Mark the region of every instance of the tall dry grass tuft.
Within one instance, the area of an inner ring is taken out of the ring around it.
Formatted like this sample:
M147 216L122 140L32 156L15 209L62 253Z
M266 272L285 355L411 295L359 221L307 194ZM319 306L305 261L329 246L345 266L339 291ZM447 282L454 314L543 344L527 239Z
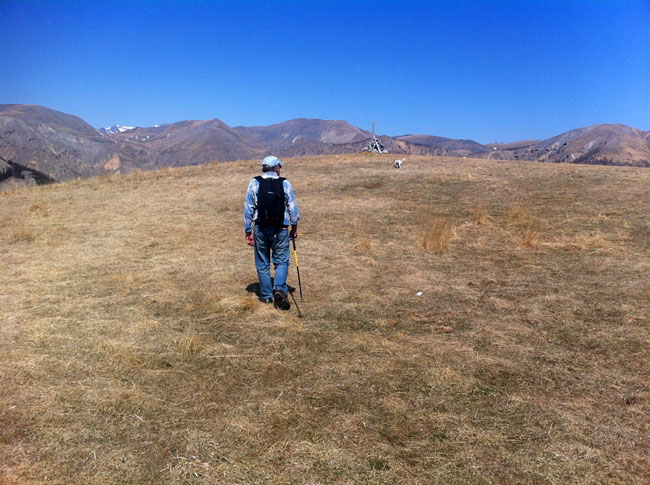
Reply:
M606 239L600 234L596 234L591 236L579 236L567 244L566 247L573 250L598 250L606 252L611 252L617 249L616 245Z
M190 355L195 354L205 347L205 342L198 335L194 334L187 335L183 335L177 338L175 342L178 350L183 354Z
M507 217L510 222L516 222L524 220L528 218L528 214L519 206L511 206L508 210Z
M539 223L534 221L530 221L523 225L522 230L522 243L525 247L534 248L540 248L540 239L541 229Z
M485 225L489 223L492 219L487 213L485 209L479 206L479 207L475 208L471 213L470 219L474 224L479 225Z
M455 229L450 217L446 216L437 216L424 220L420 225L418 231L418 242L427 251L439 253L445 253L450 249L451 241L455 233Z
M32 206L31 204L29 211L33 214L39 214L43 217L48 217L48 213L47 208L37 204L33 204Z
M528 248L538 248L542 245L540 240L542 232L542 228L540 220L530 214L530 213L518 206L513 206L508 209L507 218L509 222L517 228L517 233L515 236L516 243Z
M254 300L246 296L237 296L235 297L227 297L222 299L217 303L217 307L222 313L230 315L242 316L252 312L259 308L259 304Z
M27 242L31 242L35 240L35 236L32 231L22 226L19 226L8 234L7 242L12 243Z
M356 242L354 246L354 250L359 253L367 253L371 250L372 246L372 242L369 238L361 237Z

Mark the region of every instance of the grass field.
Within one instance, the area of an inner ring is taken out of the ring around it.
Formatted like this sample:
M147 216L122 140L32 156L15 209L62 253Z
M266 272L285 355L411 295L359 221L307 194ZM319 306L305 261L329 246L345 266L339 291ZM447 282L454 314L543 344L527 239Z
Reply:
M644 484L650 481L650 170L644 169L409 157L401 170L393 169L390 156L344 155L290 159L282 172L293 182L302 216L298 249L304 295L303 318L262 305L246 288L256 281L252 250L244 243L242 220L244 194L250 178L258 173L258 162L237 162L89 179L0 193L1 322L0 329L0 483L95 484L337 483L408 484ZM292 267L289 284L298 286Z

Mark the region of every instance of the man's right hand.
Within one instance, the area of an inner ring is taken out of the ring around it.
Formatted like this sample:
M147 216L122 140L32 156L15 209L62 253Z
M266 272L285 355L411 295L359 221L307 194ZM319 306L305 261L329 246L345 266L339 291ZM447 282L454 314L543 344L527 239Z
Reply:
M254 246L254 235L251 233L247 232L245 238L245 243L252 247Z

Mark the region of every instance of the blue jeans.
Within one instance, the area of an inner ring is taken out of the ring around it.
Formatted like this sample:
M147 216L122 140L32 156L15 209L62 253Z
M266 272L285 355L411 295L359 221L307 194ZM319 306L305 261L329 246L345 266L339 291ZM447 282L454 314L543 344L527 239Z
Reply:
M287 286L286 282L288 274L289 262L289 254L290 250L289 245L289 232L287 228L268 226L256 226L254 228L255 254L255 261L260 287L260 297L268 299L273 297L273 290L279 290L287 294ZM275 272L275 277L272 284L270 270L270 255L271 251Z

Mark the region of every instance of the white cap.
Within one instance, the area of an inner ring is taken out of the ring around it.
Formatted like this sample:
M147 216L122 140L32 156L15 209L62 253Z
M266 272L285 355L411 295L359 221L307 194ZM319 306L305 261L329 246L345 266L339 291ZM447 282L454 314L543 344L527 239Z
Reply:
M271 155L269 155L264 158L262 162L262 165L270 168L274 167L278 165L281 167L285 164L284 163L276 157Z

